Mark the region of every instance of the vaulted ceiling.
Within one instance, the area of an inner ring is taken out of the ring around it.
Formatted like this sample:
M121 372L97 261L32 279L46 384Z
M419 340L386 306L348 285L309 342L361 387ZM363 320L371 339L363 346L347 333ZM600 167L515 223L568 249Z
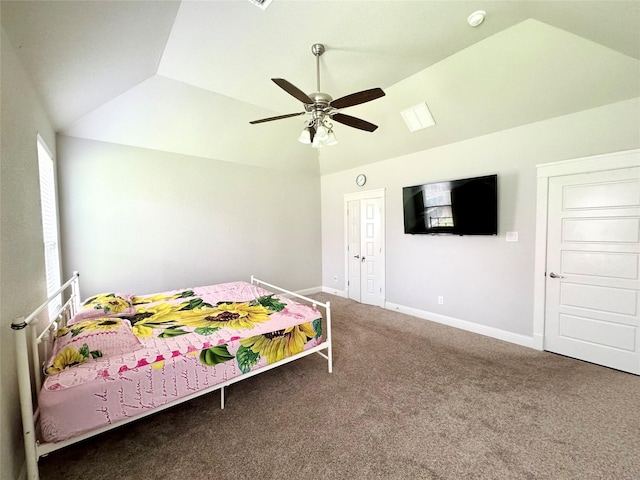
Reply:
M375 161L640 96L640 3L636 1L273 1L265 12L246 0L220 1L2 1L1 17L3 30L21 60L59 134L252 165L329 173ZM337 125L338 145L316 150L295 141L303 125L302 116L251 126L249 120L301 111L301 103L274 84L270 78L284 78L309 94L316 90L316 69L310 45L323 42L327 52L320 58L321 90L335 98L372 87L384 88L386 97L344 111L380 126L372 134ZM406 130L399 111L426 101L438 125L412 134ZM486 21L474 29L465 22L469 14L480 9L487 11Z

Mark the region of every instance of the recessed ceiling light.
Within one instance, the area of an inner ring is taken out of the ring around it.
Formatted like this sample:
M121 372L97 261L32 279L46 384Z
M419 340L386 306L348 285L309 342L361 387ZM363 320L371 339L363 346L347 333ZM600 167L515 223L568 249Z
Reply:
M478 10L478 11L472 13L467 19L468 24L473 27L476 27L480 25L484 20L486 16L486 12L482 10Z

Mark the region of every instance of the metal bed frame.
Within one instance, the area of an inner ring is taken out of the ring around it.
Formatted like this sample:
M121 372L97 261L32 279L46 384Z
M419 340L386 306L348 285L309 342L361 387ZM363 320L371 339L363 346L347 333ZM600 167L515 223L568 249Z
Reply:
M25 457L28 480L39 480L38 459L52 452L81 441L214 391L220 390L220 406L224 409L224 388L232 384L311 354L317 353L327 360L329 374L332 370L331 319L330 302L322 303L310 298L268 283L251 276L251 284L265 287L277 293L308 302L315 308L319 306L325 308L326 335L322 343L298 354L191 394L135 416L91 431L60 442L41 442L38 438L38 425L39 409L37 405L37 398L43 382L42 359L47 360L56 330L63 327L80 309L79 282L79 272L74 272L71 278L65 283L41 305L28 316L16 319L11 325L16 335L16 360L19 392L25 449ZM65 292L68 297L62 305L39 333L37 328L41 314L47 310L50 304Z

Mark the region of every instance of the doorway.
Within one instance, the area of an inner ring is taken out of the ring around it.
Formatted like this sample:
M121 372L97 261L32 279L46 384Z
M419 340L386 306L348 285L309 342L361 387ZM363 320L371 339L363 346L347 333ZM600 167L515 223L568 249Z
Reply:
M538 237L538 250L544 248L544 252L538 251L536 259L536 304L543 321L540 331L543 349L549 351L635 374L640 374L640 151L631 151L539 166L538 208L544 203L545 218L538 218L538 227L545 230L545 238Z
M384 230L384 215L385 193L384 189L348 194L344 196L345 214L345 230L346 234L345 249L345 272L347 297L360 303L384 307L385 299L385 253Z

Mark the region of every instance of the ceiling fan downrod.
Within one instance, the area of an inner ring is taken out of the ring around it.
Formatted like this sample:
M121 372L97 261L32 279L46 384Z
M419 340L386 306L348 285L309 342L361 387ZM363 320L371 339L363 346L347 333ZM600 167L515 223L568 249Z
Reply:
M316 59L317 82L317 92L321 92L320 85L320 69L319 62L320 56L324 53L325 49L324 45L319 43L315 43L317 44L312 45L311 50L314 55L315 55Z
M331 96L321 91L320 72L320 57L326 50L324 45L320 43L316 43L311 46L311 50L316 59L316 71L317 91L308 95L315 102L311 105L308 104L307 111L312 114L312 118L309 123L309 126L317 127L323 123L326 116L334 110L329 107L329 105L332 100Z

